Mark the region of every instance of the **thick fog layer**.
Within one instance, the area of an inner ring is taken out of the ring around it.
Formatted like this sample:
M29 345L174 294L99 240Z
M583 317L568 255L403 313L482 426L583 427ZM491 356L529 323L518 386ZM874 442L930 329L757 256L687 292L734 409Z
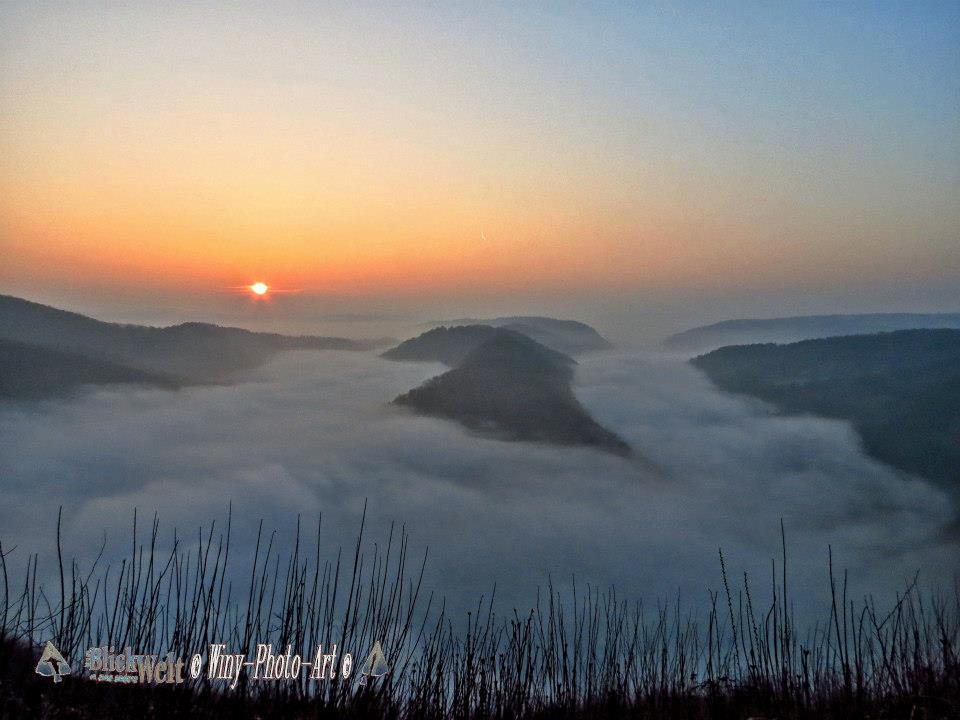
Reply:
M454 608L463 609L495 586L503 607L528 607L549 576L562 587L575 575L579 584L616 585L620 597L706 599L706 589L720 587L719 546L737 579L747 570L760 586L769 582L770 559L780 554L780 518L785 524L794 599L822 597L827 589L827 547L832 544L837 565L849 569L853 593L884 595L902 587L918 570L928 583L951 581L957 568L955 548L938 544L937 535L952 516L947 496L924 481L904 477L862 455L854 432L843 423L810 418L778 418L762 405L721 394L681 359L618 350L581 360L576 392L598 420L628 440L649 463L590 451L481 439L446 421L416 417L388 405L388 400L443 370L441 366L389 362L367 353L291 352L263 369L257 382L170 392L122 389L92 392L72 401L6 408L0 411L0 465L5 491L0 510L0 540L15 566L33 552L53 558L57 507L63 505L65 553L88 559L96 554L105 531L113 553L125 550L134 507L146 523L156 511L167 541L174 527L187 534L215 519L221 523L232 500L235 541L231 567L242 570L259 520L289 538L299 513L307 529L323 514L322 538L332 558L338 545L351 546L366 498L368 539L383 543L392 519L411 532L413 556L430 547L426 587L446 596Z

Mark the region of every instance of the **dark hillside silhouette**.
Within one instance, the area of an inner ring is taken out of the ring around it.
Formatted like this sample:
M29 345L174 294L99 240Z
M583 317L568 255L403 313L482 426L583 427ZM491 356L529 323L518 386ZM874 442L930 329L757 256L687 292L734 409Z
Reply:
M753 396L768 401L787 413L808 413L851 421L862 437L865 450L874 457L895 467L942 483L956 491L960 490L960 330L941 329L904 331L809 340L787 345L766 344L725 347L691 360L721 389Z
M160 387L172 389L184 384L175 378L127 367L106 361L91 359L82 355L12 342L0 339L0 399L13 399L32 400L65 396L85 385L129 384Z
M111 323L9 296L0 296L0 340L62 353L54 364L53 354L45 367L51 371L55 364L62 369L64 386L71 384L70 377L81 374L80 366L74 369L69 368L69 357L82 356L83 372L96 384L98 375L91 373L92 364L99 364L104 372L116 376L119 367L126 368L130 378L136 370L141 380L153 383L158 377L182 384L195 383L228 382L241 378L248 371L262 364L281 351L299 349L363 350L371 348L369 343L341 338L280 335L194 322L165 327L156 327ZM26 354L20 361L14 358L15 347L9 346L6 352L7 361L20 367L31 362ZM58 382L55 376L47 386L51 388ZM13 382L11 374L6 382Z
M546 347L521 333L497 328L492 335L469 353L458 366L397 398L395 404L409 407L421 413L455 420L472 430L506 440L537 441L565 445L585 445L621 455L629 455L631 451L626 442L596 422L576 399L571 388L575 363L569 356Z
M960 329L960 313L915 314L911 313L877 313L873 314L839 314L760 319L735 319L690 329L671 336L664 343L668 348L685 351L704 352L724 346L774 342L779 343L789 343L809 339L860 334L869 334L910 329L934 329L945 328Z
M576 355L608 349L613 346L599 332L589 325L578 321L539 316L510 316L488 319L464 319L449 321L445 325L484 325L513 330L528 336L548 347L570 355Z

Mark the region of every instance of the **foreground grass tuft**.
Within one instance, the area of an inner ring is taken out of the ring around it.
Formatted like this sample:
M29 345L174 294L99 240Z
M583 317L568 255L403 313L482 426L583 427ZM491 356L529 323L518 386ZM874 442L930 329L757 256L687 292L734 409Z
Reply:
M427 556L411 563L406 532L391 530L386 544L365 553L363 523L351 553L323 559L319 537L307 547L298 520L290 552L281 557L274 549L275 534L258 533L256 549L242 587L230 580L230 520L220 532L213 523L188 549L179 539L167 553L157 551L159 527L156 518L143 539L134 523L130 555L117 566L95 564L84 573L75 559L65 566L58 536L59 579L52 593L39 582L36 555L29 558L21 581L11 581L10 553L0 547L3 577L2 632L0 636L0 712L5 717L74 718L117 717L519 718L960 718L960 668L956 653L960 631L960 592L924 593L913 583L891 607L878 608L872 599L848 599L846 581L829 568L831 604L813 627L797 627L788 592L786 548L771 577L772 602L757 606L747 577L734 588L720 554L723 583L702 617L684 612L678 603L648 607L593 588L575 589L565 598L549 584L529 612L497 616L492 598L482 599L466 619L448 617L441 603L420 588ZM202 678L184 686L125 686L93 682L80 675L85 649L95 646L131 647L136 652L168 652L186 658L217 641L252 657L258 641L311 656L317 643L363 653L379 640L389 656L390 673L371 682L298 680L284 683L241 683L234 691ZM72 663L75 672L58 685L34 673L41 643L49 638Z

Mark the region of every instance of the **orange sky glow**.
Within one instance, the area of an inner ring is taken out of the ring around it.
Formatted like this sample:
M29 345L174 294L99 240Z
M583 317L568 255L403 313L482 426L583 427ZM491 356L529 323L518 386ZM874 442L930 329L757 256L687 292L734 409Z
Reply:
M860 78L824 78L770 44L726 67L736 39L717 31L686 50L635 43L664 24L684 20L654 14L586 28L577 44L568 40L578 18L545 16L541 33L510 13L468 18L376 17L311 10L306 18L183 8L165 15L117 8L95 19L75 7L7 7L0 54L0 282L47 287L80 280L91 288L136 286L217 291L262 279L274 287L358 295L531 289L705 288L722 282L747 287L959 274L956 155L955 117L922 122L907 110L877 111L902 80L893 74L857 107L839 102L836 88ZM780 65L801 77L799 95L791 94L776 74ZM925 80L933 93L944 67L936 65ZM728 76L712 74L719 62Z

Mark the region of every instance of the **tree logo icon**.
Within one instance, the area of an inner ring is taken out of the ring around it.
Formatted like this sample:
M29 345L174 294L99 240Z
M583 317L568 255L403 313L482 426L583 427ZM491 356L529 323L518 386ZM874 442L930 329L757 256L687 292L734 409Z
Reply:
M35 672L40 675L47 676L52 676L55 683L61 683L63 675L72 674L72 669L66 660L51 642L47 641L36 667Z

